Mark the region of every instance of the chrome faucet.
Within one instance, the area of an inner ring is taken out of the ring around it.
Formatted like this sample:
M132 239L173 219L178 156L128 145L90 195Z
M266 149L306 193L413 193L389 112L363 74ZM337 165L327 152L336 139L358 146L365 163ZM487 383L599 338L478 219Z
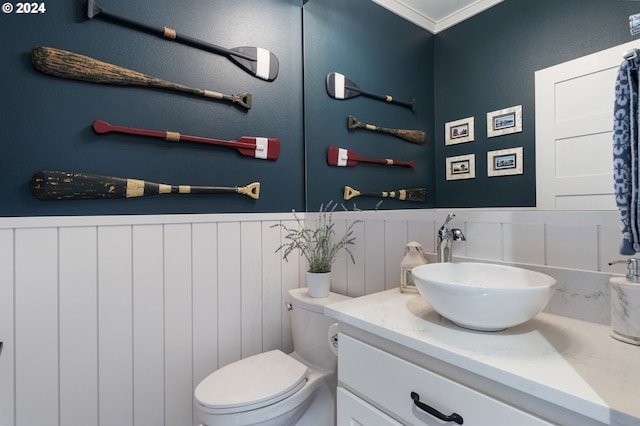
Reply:
M452 241L465 241L466 239L461 230L457 228L449 230L448 223L455 217L455 213L450 213L445 220L445 221L438 231L437 242L437 248L438 262L452 262L452 256L451 247Z

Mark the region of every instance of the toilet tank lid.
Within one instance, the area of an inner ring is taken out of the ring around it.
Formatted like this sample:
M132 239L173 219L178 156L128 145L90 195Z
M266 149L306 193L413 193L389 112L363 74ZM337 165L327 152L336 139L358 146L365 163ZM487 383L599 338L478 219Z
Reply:
M331 292L330 291L329 296L322 298L311 297L307 287L292 289L288 291L290 301L294 306L311 311L319 313L324 313L324 307L327 305L351 299L351 297Z
M267 404L273 403L288 395L293 390L305 379L309 371L307 366L278 350L273 350L246 358L224 366L208 376L195 388L195 396L199 403L208 408L215 409L255 409Z

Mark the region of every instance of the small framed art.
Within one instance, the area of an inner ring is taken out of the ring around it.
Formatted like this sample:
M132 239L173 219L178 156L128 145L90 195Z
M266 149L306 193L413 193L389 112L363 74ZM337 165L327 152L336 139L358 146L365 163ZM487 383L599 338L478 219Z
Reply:
M509 134L522 132L522 105L512 107L487 113L487 137L494 137Z
M523 148L521 147L516 148L492 151L487 152L487 168L489 177L523 174Z
M470 179L475 178L475 154L464 155L446 158L446 179L451 180Z
M462 119L445 123L445 145L451 145L474 141L474 116Z

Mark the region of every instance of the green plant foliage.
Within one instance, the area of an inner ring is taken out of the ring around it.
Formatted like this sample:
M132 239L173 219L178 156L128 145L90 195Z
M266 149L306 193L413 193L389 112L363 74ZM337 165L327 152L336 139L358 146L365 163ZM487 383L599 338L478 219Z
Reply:
M312 229L305 227L294 211L294 216L298 225L298 229L292 229L283 224L273 225L283 228L286 232L285 239L289 241L281 245L275 252L282 251L284 259L288 261L288 257L294 250L299 250L301 255L307 259L308 271L314 273L322 273L331 272L332 264L340 251L345 250L350 256L355 265L355 259L348 246L355 244L355 237L352 237L354 225L361 220L354 221L350 224L342 237L337 239L332 216L337 204L331 201L325 206L321 205L315 228Z

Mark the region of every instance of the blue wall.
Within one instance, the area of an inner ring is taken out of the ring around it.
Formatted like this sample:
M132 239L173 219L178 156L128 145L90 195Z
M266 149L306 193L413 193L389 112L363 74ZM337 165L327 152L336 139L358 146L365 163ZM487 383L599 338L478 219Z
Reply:
M385 209L429 208L435 206L434 154L434 57L434 36L427 31L395 15L371 1L353 0L310 0L304 7L305 118L307 189L307 209L315 212L321 204L331 200L342 201L343 188L347 185L361 191L388 191L405 188L425 187L428 192L427 202L409 202L386 198L378 208ZM329 72L340 72L364 90L393 96L404 101L416 100L414 113L408 108L360 96L345 100L338 100L328 97L324 81ZM327 164L327 148L335 145L355 152L361 157L415 161L415 168L364 163L351 167L332 167ZM426 132L426 144L420 145L407 142L390 135L361 129L347 130L347 115L352 115L362 122L388 128L422 130ZM343 203L349 208L374 209L381 199L374 197L358 197Z
M436 35L435 73L436 89L436 179L437 206L443 207L535 206L535 71L633 40L628 27L628 16L640 12L640 3L631 1L603 0L507 0L482 13ZM487 178L487 151L523 146L524 156L524 175ZM486 138L486 113L522 104L523 116L523 133ZM475 117L475 142L444 146L444 123L471 116ZM445 181L445 157L472 154L476 155L476 178L471 180Z
M627 26L628 15L640 12L640 3L614 0L508 0L435 36L371 2L360 0L309 0L302 6L302 0L194 0L187 2L167 0L101 0L102 7L228 47L248 45L268 48L280 58L280 74L274 82L264 82L245 73L225 58L97 19L87 20L85 1L46 2L47 13L34 15L0 14L0 113L3 133L0 160L0 216L254 212L317 210L321 203L341 199L344 184L365 191L426 186L429 193L428 202L416 204L386 199L379 208L535 206L534 71L632 40ZM44 168L139 178L163 183L232 186L261 181L262 187L259 201L236 195L166 195L136 199L45 202L35 199L27 189L31 174ZM175 82L228 93L250 92L254 95L253 107L247 113L228 104L159 90L101 85L60 79L36 72L29 62L29 54L37 44L66 49ZM95 135L90 126L95 119L131 126L232 140L244 135L280 137L281 155L277 162L249 159L228 148L175 143L124 135ZM327 97L324 80L330 71L342 72L363 88L405 99L416 98L416 112L364 97L339 102ZM524 150L524 175L492 178L486 176L486 151L523 146ZM367 157L417 161L414 169L360 163L356 167L338 168L326 165L326 149L331 145L347 148ZM493 138L486 138L485 113L516 105L523 105L523 133ZM363 130L347 131L346 115L384 127L426 130L428 143L418 146L390 136ZM474 115L477 140L465 144L444 147L444 123ZM461 181L445 181L445 157L476 153L476 179ZM359 197L346 204L372 210L380 199Z
M302 105L302 45L301 0L217 0L192 0L187 2L170 0L102 0L98 3L107 10L160 26L165 26L224 47L259 46L274 52L279 58L280 72L274 83L260 80L243 71L226 58L98 19L87 20L85 1L46 1L46 13L32 15L0 14L0 81L2 129L2 153L0 157L0 216L246 212L304 210L304 157ZM62 201L39 201L29 193L28 184L32 173L43 169L82 172L143 179L162 183L223 186L240 186L259 180L262 185L259 201L240 195L167 195L130 199ZM102 85L61 79L37 72L30 64L30 52L38 44L76 52L154 76L190 86L232 94L247 91L253 93L253 107L246 112L228 103L154 89ZM95 134L90 126L98 118L114 124L230 140L245 136L278 137L281 143L281 156L276 162L242 157L236 150L189 143L174 143L136 136Z

